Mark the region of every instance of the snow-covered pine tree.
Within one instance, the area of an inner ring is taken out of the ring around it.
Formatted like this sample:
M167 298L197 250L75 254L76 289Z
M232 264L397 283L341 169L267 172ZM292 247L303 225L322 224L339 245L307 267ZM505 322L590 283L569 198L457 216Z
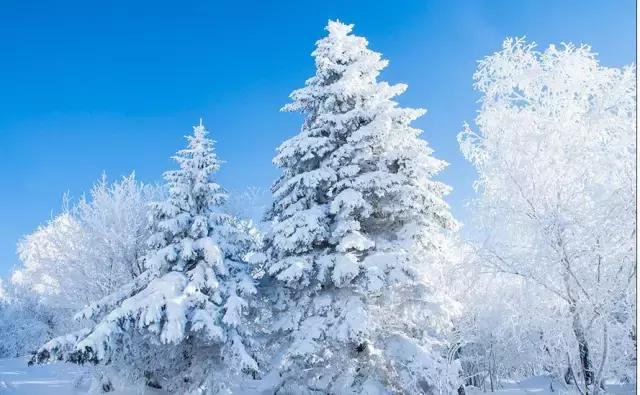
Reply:
M328 36L318 41L314 52L316 73L304 86L291 94L292 101L282 110L300 112L306 117L300 133L282 144L274 161L283 174L273 187L274 200L268 216L273 223L266 237L267 276L265 282L274 300L273 325L274 343L285 346L278 355L280 381L277 393L368 393L422 393L435 394L456 392L458 384L458 366L444 358L451 303L431 288L428 281L429 260L444 254L447 237L457 226L444 199L450 188L432 179L447 164L431 156L432 151L410 123L426 112L421 109L400 108L392 98L404 92L407 86L376 81L380 72L389 63L367 47L367 39L350 34L353 26L330 20L327 27Z
M55 339L44 346L36 356L39 361L61 358L80 363L91 362L115 366L120 374L133 381L146 381L146 385L159 385L168 390L183 393L196 389L201 393L216 393L227 386L231 374L257 370L256 363L245 347L248 326L242 324L244 315L248 312L248 299L256 291L243 256L254 247L255 236L247 226L235 218L218 210L226 198L225 192L211 177L221 166L201 121L188 138L188 148L179 151L174 158L180 169L164 173L169 199L154 204L155 233L149 239L151 252L145 261L146 271L133 283L87 308L79 314L80 318L96 319L96 324L91 328L66 337Z

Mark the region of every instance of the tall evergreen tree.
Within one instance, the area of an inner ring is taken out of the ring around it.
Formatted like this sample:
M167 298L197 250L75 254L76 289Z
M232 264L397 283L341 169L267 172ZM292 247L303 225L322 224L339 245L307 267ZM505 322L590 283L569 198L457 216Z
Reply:
M274 161L283 174L273 187L274 200L269 215L272 225L266 238L267 282L274 299L273 330L276 337L286 336L280 360L280 393L449 393L457 387L458 366L444 358L446 332L449 327L449 300L433 292L428 281L429 260L445 256L447 237L457 226L443 198L449 191L449 187L433 179L447 164L431 156L432 150L409 123L424 114L425 110L402 108L392 99L406 90L405 84L390 85L376 79L388 62L367 47L367 39L350 34L353 26L330 20L327 27L328 36L318 41L314 53L316 72L304 87L291 93L292 102L282 110L301 112L305 117L301 132L282 144Z
M172 391L183 392L196 388L205 393L214 393L226 387L227 376L242 371L256 371L258 366L245 348L246 326L241 324L248 309L248 298L256 292L243 257L253 246L252 233L240 221L218 210L227 197L223 190L211 177L219 169L220 163L213 150L213 143L201 122L188 137L188 147L174 155L180 169L165 173L168 200L154 204L155 232L148 240L152 251L144 262L146 270L138 280L80 313L81 318L98 318L96 325L77 334L53 341L43 347L38 356L40 360L62 357L72 361L114 364L121 367L120 373Z

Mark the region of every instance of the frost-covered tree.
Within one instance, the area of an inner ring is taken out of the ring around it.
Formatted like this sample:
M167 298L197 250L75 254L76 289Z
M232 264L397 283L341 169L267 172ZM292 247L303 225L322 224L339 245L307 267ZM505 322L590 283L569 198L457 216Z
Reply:
M213 149L213 143L201 122L188 138L188 147L174 155L180 169L164 173L169 197L153 205L154 232L148 239L150 251L145 260L144 272L133 281L80 312L78 317L97 320L94 326L51 341L41 349L36 357L39 361L60 358L79 363L90 362L113 366L127 379L177 392L214 393L230 388L230 376L245 371L257 371L257 365L245 347L248 325L242 324L249 307L247 299L256 291L243 256L253 247L254 235L242 222L218 210L226 198L225 191L211 178L221 165Z
M271 227L266 237L266 288L274 308L272 323L274 347L285 346L276 352L277 369L281 378L276 391L280 393L450 393L457 388L458 365L447 360L445 336L449 326L450 300L434 292L429 282L430 261L447 254L444 241L457 226L444 199L450 188L433 179L447 164L433 157L431 148L419 136L422 132L410 125L424 110L399 107L393 99L408 87L403 84L392 85L376 80L388 62L368 48L366 39L350 34L353 26L331 21L327 25L328 36L318 41L314 53L316 72L304 87L291 93L292 102L283 110L300 112L306 117L300 133L282 144L274 161L283 174L273 187L274 200L269 215Z
M474 262L461 266L456 279L449 284L461 291L455 296L462 306L461 314L454 318L456 350L454 354L461 362L465 384L493 392L499 388L501 382L507 379L521 379L525 377L544 375L551 375L550 387L561 388L565 365L558 366L556 357L564 350L563 342L565 335L564 328L558 326L555 314L560 303L546 297L545 291L537 287L533 287L524 279L492 274L483 273L483 267ZM544 301L544 303L531 304L532 300ZM478 268L470 268L471 264Z
M507 39L500 51L482 60L475 75L475 85L482 95L480 112L476 120L478 134L467 127L459 137L462 151L478 170L476 213L483 240L477 246L477 261L496 274L522 278L531 286L539 287L545 297L521 300L521 309L539 310L537 304L557 307L546 311L555 321L553 335L539 334L540 349L549 354L581 393L598 393L604 379L611 377L629 377L635 366L636 333L635 320L636 244L635 221L636 91L634 67L610 68L601 66L589 47L568 44L558 48L553 45L541 53L522 39ZM543 341L553 338L555 344L551 347Z
M132 174L110 185L105 176L92 187L89 198L83 197L74 206L66 197L63 212L22 239L18 245L18 253L23 265L11 275L15 285L38 294L42 302L54 306L64 306L70 309L77 309L109 294L138 276L141 272L144 256L147 250L146 241L151 233L149 203L162 194L159 188L139 183Z
M48 340L54 335L64 329L68 329L68 312L63 308L42 303L39 296L27 289L14 286L10 283L5 286L0 278L0 358L10 358L28 355L36 350L44 342Z
M6 300L3 304L0 323L5 353L24 355L31 352L52 337L68 331L79 324L74 324L72 318L74 310L102 298L119 287L129 282L139 274L143 256L147 250L146 241L151 232L148 205L152 198L160 195L159 189L137 182L133 174L112 184L108 183L105 176L93 187L89 197L83 197L75 204L65 197L63 211L47 223L22 239L18 246L18 253L22 264L11 276Z

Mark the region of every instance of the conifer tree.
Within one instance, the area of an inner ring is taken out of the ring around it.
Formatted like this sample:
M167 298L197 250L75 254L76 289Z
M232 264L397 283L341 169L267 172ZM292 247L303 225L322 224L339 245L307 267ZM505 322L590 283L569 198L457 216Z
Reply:
M226 388L227 376L243 371L257 371L256 363L245 347L248 326L242 324L249 307L248 300L256 290L243 257L253 246L254 234L241 222L217 209L225 202L226 195L222 188L211 179L221 164L213 150L213 143L201 122L188 137L188 147L174 155L180 169L164 173L169 198L153 205L155 232L149 239L151 252L145 261L146 271L133 283L82 311L78 317L98 320L94 326L75 334L51 341L38 352L37 359L42 361L56 357L80 363L91 362L119 366L120 373L133 380L145 379L147 384L182 393L194 389L207 393L215 393Z
M278 354L281 381L278 393L449 393L457 388L458 367L444 358L451 302L434 292L428 281L429 260L446 256L446 239L457 226L444 199L450 188L433 179L447 164L431 156L432 151L411 122L425 113L423 109L400 108L393 98L407 90L404 84L391 85L378 81L378 75L389 63L367 47L367 39L350 34L353 26L330 20L327 27L328 36L318 41L314 53L316 72L304 86L291 94L292 102L282 109L304 114L304 122L300 133L281 144L273 161L283 173L273 186L274 200L268 216L272 224L266 239L266 283L274 301L273 334L285 348Z

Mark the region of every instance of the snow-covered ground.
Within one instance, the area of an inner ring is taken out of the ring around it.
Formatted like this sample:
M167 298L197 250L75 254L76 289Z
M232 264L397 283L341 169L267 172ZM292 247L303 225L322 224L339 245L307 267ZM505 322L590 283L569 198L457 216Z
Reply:
M74 382L75 378L81 375L83 371L82 367L63 363L28 367L26 358L15 358L11 359L0 359L0 394L52 394L50 395L74 394Z
M0 359L0 394L5 395L68 395L85 394L89 391L87 384L76 385L77 380L87 369L80 366L64 363L54 363L46 365L27 366L27 358L14 358L12 359ZM556 395L562 392L557 388L555 393L550 391L550 378L545 376L531 378L518 382L504 382L496 393L500 395L515 395L528 394L547 395L551 394ZM614 395L627 395L636 394L634 385L609 385L608 393ZM115 395L141 394L134 389L127 391L119 391L111 393ZM481 390L468 389L467 394L472 395L487 394ZM159 390L147 389L142 394L163 394Z
M554 389L552 392L551 383L551 378L548 376L538 376L519 381L502 382L495 394L504 395L515 395L528 394L547 395L570 394L577 393L574 388L559 388L558 384L554 382ZM612 384L607 386L607 394L614 395L627 395L636 394L635 387L633 384ZM478 389L467 389L467 395L489 394L489 391L485 392Z
M55 363L44 365L27 366L27 358L14 358L10 359L0 359L0 395L65 395L88 394L89 387L87 382L78 384L78 379L87 370L81 366L65 363ZM150 388L140 392L134 389L123 391L117 391L109 393L115 395L159 395L164 393Z

